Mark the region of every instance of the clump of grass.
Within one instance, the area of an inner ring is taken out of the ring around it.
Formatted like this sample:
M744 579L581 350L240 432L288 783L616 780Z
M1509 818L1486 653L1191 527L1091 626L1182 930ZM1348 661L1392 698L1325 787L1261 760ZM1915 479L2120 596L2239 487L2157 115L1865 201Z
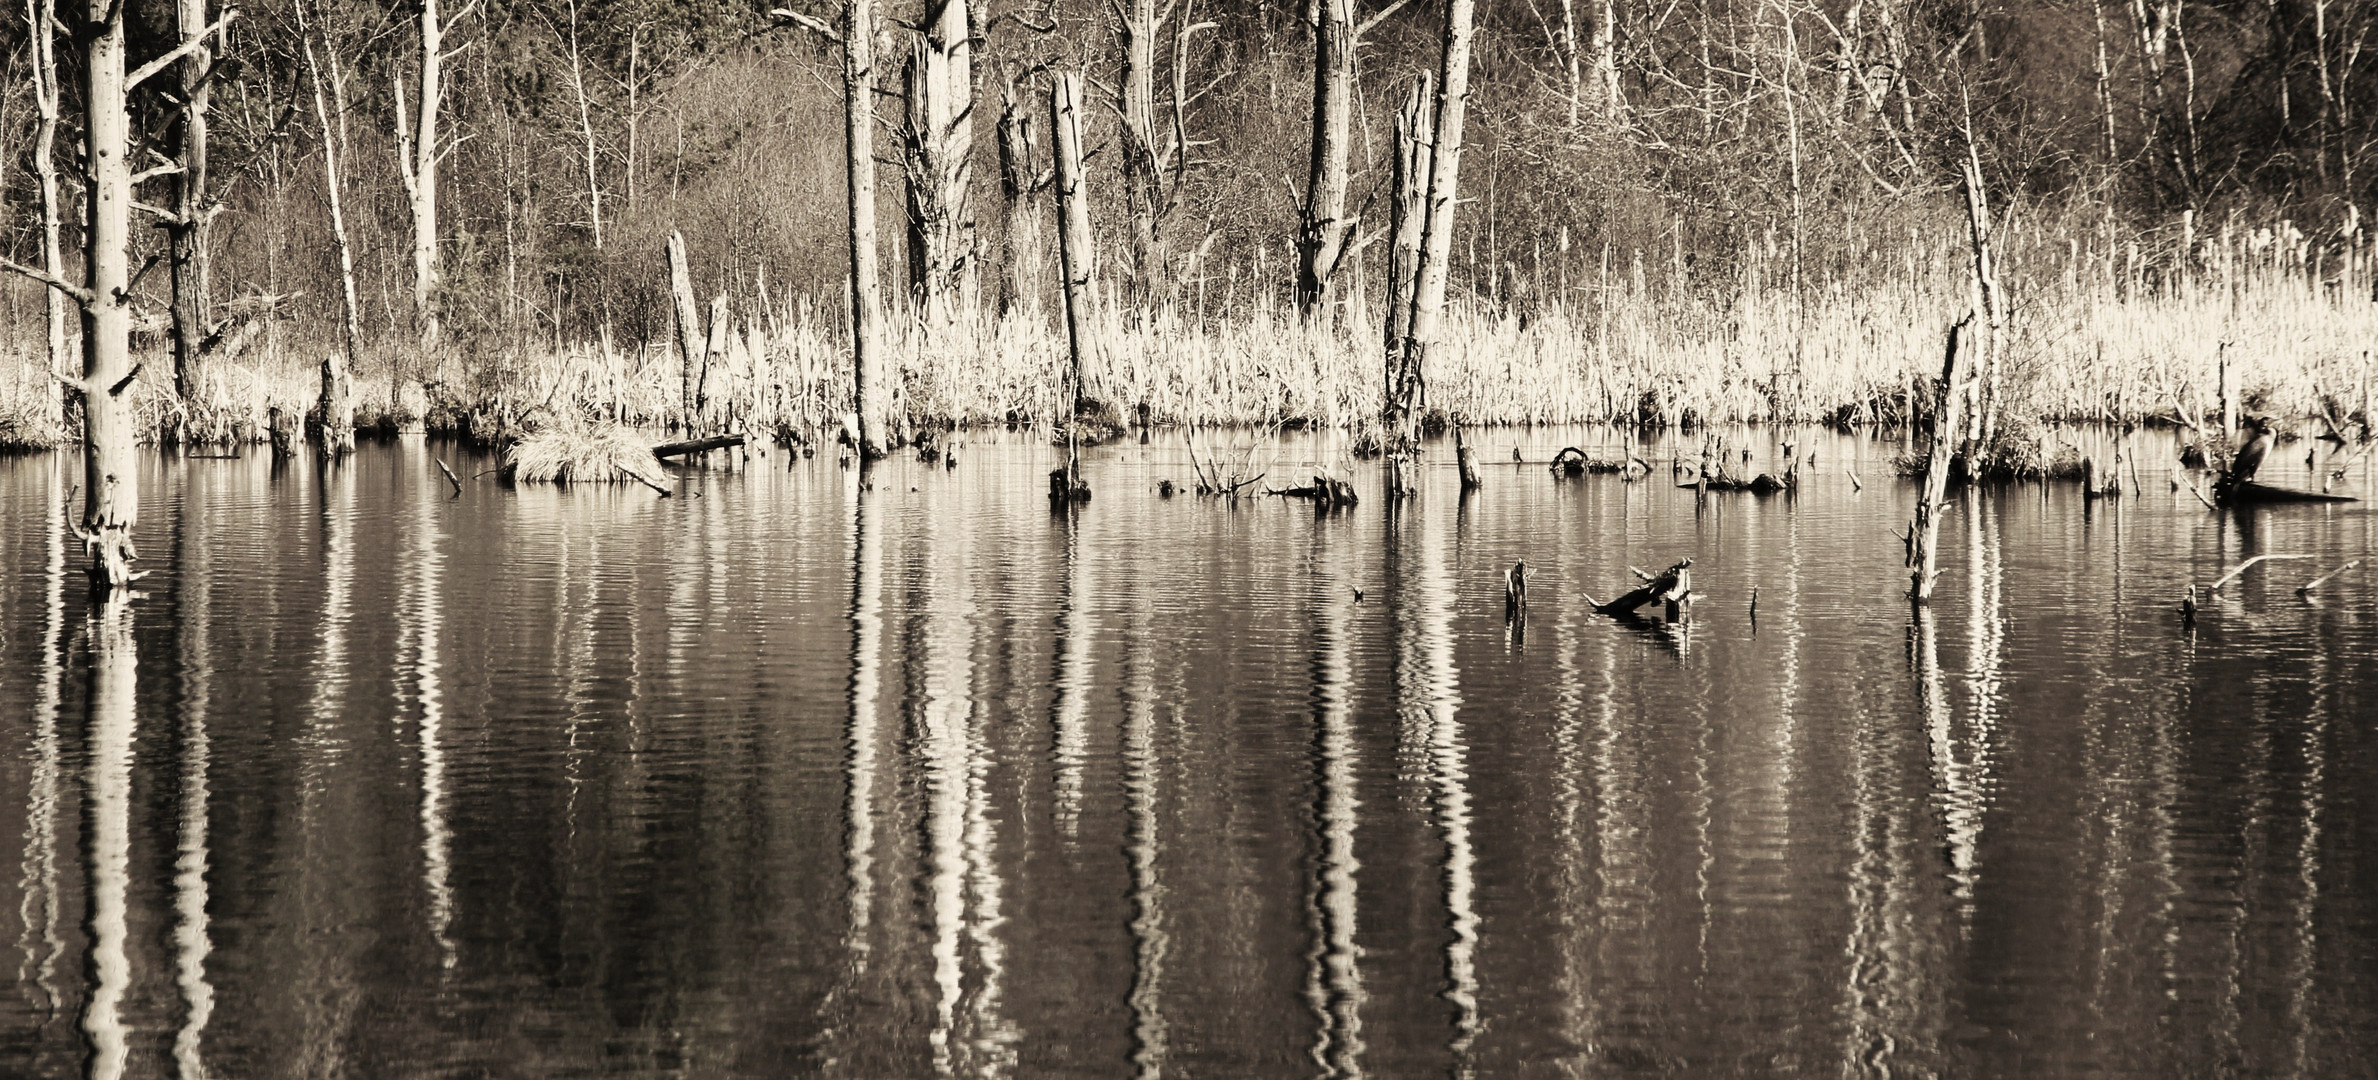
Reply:
M528 435L506 452L506 466L515 481L539 483L640 483L665 490L666 475L648 444L626 426L608 423L554 425Z

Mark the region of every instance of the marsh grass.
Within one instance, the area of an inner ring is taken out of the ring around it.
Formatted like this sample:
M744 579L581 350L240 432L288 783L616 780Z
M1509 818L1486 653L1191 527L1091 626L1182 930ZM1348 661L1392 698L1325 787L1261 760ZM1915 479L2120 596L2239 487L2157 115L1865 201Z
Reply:
M646 440L624 425L565 423L545 428L524 437L506 451L505 462L516 482L570 484L575 483L641 483L658 488L666 487L667 477Z
M1753 244L1722 272L1699 269L1681 254L1607 258L1589 280L1497 285L1451 304L1429 367L1426 407L1474 425L1611 422L1666 426L1771 421L1888 425L1907 423L1939 369L1943 328L1971 304L1963 233L1935 227L1877 246L1857 266L1795 276L1776 245ZM2120 234L2079 213L2068 219L2014 219L2000 232L2002 272L2015 306L2003 338L2002 416L2039 423L2204 415L2217 409L2218 366L2227 354L2249 407L2282 416L2355 416L2370 396L2369 342L2378 337L2370 239L2357 230L2308 236L2288 222L2207 231L2176 225ZM1259 301L1223 317L1181 306L1127 313L1108 298L1088 365L1086 395L1127 416L1142 404L1157 422L1253 428L1278 424L1360 428L1380 412L1383 376L1375 313L1349 306L1331 331L1308 330L1286 308ZM666 344L603 341L558 347L452 352L408 367L424 383L391 389L387 356L364 362L356 387L360 428L425 414L430 428L508 442L533 412L648 428L681 422L680 362ZM893 318L887 332L894 414L914 428L1049 425L1064 416L1064 336L1045 313L927 325ZM786 440L828 437L850 405L847 347L836 311L801 298L759 297L739 311L725 354L701 371L704 430L748 430ZM202 442L263 440L268 410L309 408L322 344L290 328L246 363L210 365L190 406L175 405L159 380L170 361L152 354L142 376L144 431ZM0 439L31 446L55 444L63 429L43 403L37 359L22 354L0 378Z

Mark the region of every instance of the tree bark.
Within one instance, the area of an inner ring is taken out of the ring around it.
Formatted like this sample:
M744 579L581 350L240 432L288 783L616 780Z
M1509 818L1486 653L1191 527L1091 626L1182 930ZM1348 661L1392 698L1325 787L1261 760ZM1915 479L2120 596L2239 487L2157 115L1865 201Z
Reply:
M437 245L438 118L442 102L443 30L438 0L420 0L419 17L418 116L409 138L405 126L405 103L401 77L397 84L397 105L400 173L408 196L412 228L413 284L413 319L418 341L425 347L435 344L440 334L439 316L435 308L435 290L439 271Z
M1012 78L1004 85L998 135L1001 186L1004 201L1002 226L1003 244L998 303L1000 314L1007 315L1038 308L1045 257L1041 237L1041 213L1035 204L1049 177L1037 164L1036 134L1027 111L1019 99L1018 89Z
M126 42L122 7L114 0L89 0L82 35L85 39L84 94L87 180L85 265L88 295L82 299L85 472L83 514L79 531L93 557L92 586L103 593L128 586L133 577L129 564L136 556L130 533L138 520L139 496L133 408L126 398L138 373L130 355L131 307L129 261L131 191L130 128L127 112Z
M192 397L209 320L207 242L213 215L206 210L209 88L212 51L202 44L180 61L178 74L183 98L177 135L174 216L167 224L169 252L175 392L185 402ZM205 0L176 0L178 32L183 43L202 37L208 29Z
M665 246L681 359L680 420L685 430L692 431L696 421L696 369L704 349L704 333L692 286L686 245L681 232L672 229Z
M340 166L340 134L345 128L343 109L335 128L320 63L316 59L317 44L336 63L326 29L308 32L305 2L293 5L299 20L302 50L313 89L312 98L320 133L326 200L339 259L343 306L345 362L350 371L359 359L361 332L352 247L345 224L342 199L343 177Z
M850 249L854 392L858 454L862 462L882 457L889 450L879 386L880 308L875 212L875 146L872 104L874 89L873 54L874 17L873 0L845 0L843 26L846 127L847 200Z
M1967 476L1978 476L1977 467L1995 434L2002 360L2005 349L2006 304L1999 282L1987 196L1969 117L1966 129L1965 159L1961 162L1968 214L1969 233L1976 303L1984 318L1985 330L1977 364L1978 394L1973 403L1976 421L1966 437Z
M1069 407L1065 422L1069 428L1081 409L1086 355L1093 346L1091 282L1094 259L1086 196L1082 188L1082 77L1077 73L1056 74L1051 90L1051 122L1055 155L1055 179L1064 298L1070 359Z
M1159 223L1165 199L1162 164L1157 148L1154 77L1155 73L1154 44L1158 28L1157 0L1117 0L1121 40L1121 145L1131 271L1130 298L1136 308L1146 310L1161 293L1164 255L1160 246Z
M1318 0L1314 72L1314 97L1307 198L1298 239L1296 298L1301 318L1309 325L1329 323L1330 285L1341 260L1352 223L1347 219L1347 201L1350 113L1355 81L1355 26L1353 20L1353 0Z
M1447 7L1429 166L1427 212L1412 292L1411 313L1400 352L1402 376L1396 401L1391 404L1391 492L1409 495L1415 488L1415 478L1408 473L1418 460L1418 409L1424 395L1427 352L1438 333L1438 323L1447 287L1473 25L1474 0L1451 0Z
M349 369L342 361L340 352L327 352L320 371L320 387L316 410L317 444L321 453L332 458L342 456L355 451L352 383Z
M973 118L971 41L965 0L944 0L915 43L905 78L907 122L903 137L908 177L910 289L919 313L932 324L946 324L959 310L972 308L980 292L972 198Z
M59 77L55 49L56 0L27 0L37 118L33 144L32 167L38 189L43 270L53 278L62 280L65 272L61 242L61 207L54 148L60 113ZM45 289L45 334L51 414L62 429L64 422L64 378L70 374L67 325L70 297L56 288Z
M1392 165L1391 240L1386 289L1385 348L1385 407L1391 420L1399 408L1409 411L1411 405L1403 402L1404 380L1403 352L1410 325L1412 300L1426 221L1426 195L1433 138L1428 104L1431 94L1432 80L1424 74L1414 85L1397 115L1394 128L1395 154Z
M1960 340L1971 321L1970 315L1951 326L1948 335L1942 380L1933 412L1933 433L1914 518L1908 536L1907 566L1911 574L1910 599L1919 604L1929 602L1936 574L1939 516L1946 493L1952 453L1961 441L1960 428L1968 379L1966 350Z

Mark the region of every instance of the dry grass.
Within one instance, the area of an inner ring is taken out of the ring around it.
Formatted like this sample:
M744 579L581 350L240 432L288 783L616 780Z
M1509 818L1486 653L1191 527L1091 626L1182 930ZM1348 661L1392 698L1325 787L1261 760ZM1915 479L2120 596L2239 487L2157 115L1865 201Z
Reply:
M666 490L667 475L651 452L651 444L627 427L615 424L565 424L552 426L526 436L507 451L505 460L516 481L539 483L641 483Z
M1616 254L1586 280L1567 279L1499 304L1472 299L1452 303L1428 374L1428 406L1475 425L1610 422L1676 425L1774 420L1874 424L1904 423L1910 389L1938 374L1942 329L1969 305L1967 257L1960 228L1922 229L1793 289L1786 254L1756 244L1723 273L1696 268L1672 253ZM2368 343L2378 339L2371 238L2360 233L2308 236L2287 222L2184 233L2178 224L2119 235L2079 212L2067 220L2015 220L2002 229L2002 276L2016 309L2003 342L2002 416L2031 421L2127 420L2216 410L2217 365L2226 354L2251 408L2284 416L2363 413L2372 390ZM1290 422L1357 428L1380 412L1382 375L1375 312L1349 309L1335 331L1310 332L1291 313L1260 302L1225 319L1184 306L1130 316L1109 302L1088 372L1088 396L1128 415L1142 403L1159 422L1254 428ZM371 429L391 412L426 413L432 427L503 439L534 411L654 428L679 419L680 366L666 343L601 343L437 360L420 371L427 390L409 385L392 395L385 360L365 360L356 386L360 427ZM932 329L894 318L886 335L895 413L916 426L1048 425L1062 416L1063 333L1046 315L971 319ZM847 346L832 307L774 296L746 305L725 356L706 373L704 428L817 439L851 407ZM144 431L184 430L192 441L262 440L268 410L311 406L320 345L276 342L245 363L210 366L186 410L161 389L161 356L143 370ZM0 442L54 443L34 358L0 361Z

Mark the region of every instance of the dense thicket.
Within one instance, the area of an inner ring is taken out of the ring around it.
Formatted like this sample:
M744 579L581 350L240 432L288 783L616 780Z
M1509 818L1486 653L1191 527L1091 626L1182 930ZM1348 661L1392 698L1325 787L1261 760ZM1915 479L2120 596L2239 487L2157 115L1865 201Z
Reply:
M2378 110L2363 54L2373 6L2356 0L1945 2L1938 0L1508 0L1481 8L1452 291L1525 312L1557 294L1590 307L1596 282L1647 258L1708 289L1740 287L1723 268L1756 246L1800 282L1847 280L1915 230L1944 234L1954 219L1955 158L1970 124L1996 198L2016 216L2133 229L2245 210L2261 221L2288 214L2317 236L2369 196L2366 161ZM446 347L490 357L557 340L663 341L671 320L664 238L684 232L701 294L809 296L832 318L844 286L840 50L766 5L708 0L496 0L448 7L435 306ZM1094 101L1088 138L1102 277L1118 285L1147 277L1146 302L1220 313L1291 303L1313 109L1314 23L1323 6L1246 0L1177 0L1160 7L1151 58L1158 142L1177 147L1155 179L1159 267L1132 275L1120 28L1128 4L995 0L974 12L973 200L984 267L1002 262L999 118L1003 87L1041 103L1051 69L1086 68ZM226 200L212 231L208 303L217 318L277 303L295 326L334 328L344 319L320 143L338 148L362 336L379 349L413 341L411 218L399 155L419 66L418 5L361 0L262 0L223 33L212 94L212 185ZM1410 81L1437 62L1438 0L1361 1L1353 108L1348 275L1376 297L1392 113ZM0 223L9 257L38 264L28 7L7 26ZM928 14L912 0L885 6L878 49L884 265L906 266L898 72ZM134 126L165 154L180 114L175 80L157 79L139 88ZM134 64L177 41L174 3L132 0ZM6 289L14 341L40 339L39 289L20 280ZM136 285L147 324L162 332L168 276L158 271ZM316 119L301 24L315 37L328 123ZM77 263L79 184L66 169L68 265ZM164 230L139 229L134 266L165 249ZM170 176L144 181L144 201L166 204ZM71 167L75 136L60 132L60 160ZM79 115L69 71L65 117Z

